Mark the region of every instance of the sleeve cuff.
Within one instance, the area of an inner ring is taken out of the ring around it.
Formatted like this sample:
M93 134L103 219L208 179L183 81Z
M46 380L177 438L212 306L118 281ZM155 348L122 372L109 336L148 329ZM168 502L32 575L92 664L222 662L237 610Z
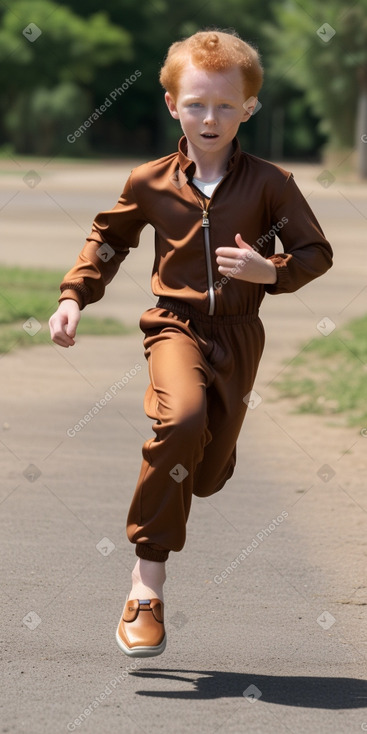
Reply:
M287 264L292 258L292 254L278 253L267 258L275 265L276 269L277 281L273 284L267 284L265 287L266 293L273 294L288 292L290 283L289 280L289 272Z
M60 298L58 300L59 304L60 303L64 300L70 299L76 301L78 304L81 311L84 307L84 303L82 295L79 291L73 288L67 288L62 291Z

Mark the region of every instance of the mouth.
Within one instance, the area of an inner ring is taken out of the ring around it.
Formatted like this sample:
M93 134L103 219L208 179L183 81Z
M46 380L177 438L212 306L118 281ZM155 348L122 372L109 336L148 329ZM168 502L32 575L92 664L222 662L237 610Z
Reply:
M201 133L201 137L213 139L214 138L220 137L217 134L213 133Z

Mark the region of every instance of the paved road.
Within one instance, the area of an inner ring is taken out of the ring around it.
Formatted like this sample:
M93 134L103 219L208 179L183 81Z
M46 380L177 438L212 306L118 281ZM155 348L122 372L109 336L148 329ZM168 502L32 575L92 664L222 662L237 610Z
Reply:
M82 337L72 351L52 345L9 353L1 358L2 416L0 435L3 641L3 703L0 732L42 734L76 731L138 734L147 729L153 732L294 733L349 734L367 730L365 534L365 440L358 430L328 428L323 421L291 415L284 404L275 402L271 383L282 368L282 359L292 360L302 342L318 334L317 323L326 316L339 326L364 310L366 281L361 264L366 228L366 187L336 181L326 190L317 182L317 168L294 167L297 179L334 246L337 261L329 275L291 296L267 297L262 310L268 341L255 388L262 400L249 414L240 439L237 473L221 494L205 500L194 498L185 550L171 556L166 587L167 651L159 658L131 663L117 648L113 636L128 586L134 550L125 538L124 521L140 463L141 442L152 433L141 406L147 377L139 333L122 339ZM1 262L67 269L78 252L95 212L114 202L126 177L127 166L45 166L36 166L42 180L32 189L23 182L27 164L0 178L1 225L6 246L1 253ZM118 315L135 324L142 310L154 303L149 291L152 244L150 231L145 231L140 248L132 254L102 302L90 308L95 314ZM87 424L83 418L108 392L111 396Z

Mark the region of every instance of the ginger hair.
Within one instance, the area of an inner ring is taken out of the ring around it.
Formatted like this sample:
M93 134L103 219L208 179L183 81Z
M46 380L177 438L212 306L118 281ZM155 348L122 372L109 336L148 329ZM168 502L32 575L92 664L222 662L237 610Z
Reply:
M180 77L189 59L196 67L209 71L224 71L237 66L242 74L245 99L256 97L262 85L263 77L263 70L258 53L254 47L240 38L235 31L224 31L216 30L200 31L182 41L174 42L170 47L160 73L159 79L162 86L170 95L175 102L178 97Z

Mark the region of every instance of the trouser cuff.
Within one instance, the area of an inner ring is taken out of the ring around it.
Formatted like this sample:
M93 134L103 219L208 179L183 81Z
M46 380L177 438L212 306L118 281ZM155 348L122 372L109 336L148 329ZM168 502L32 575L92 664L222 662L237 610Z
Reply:
M156 562L165 562L168 558L169 550L164 549L158 550L145 543L137 543L135 551L137 556L143 559Z

